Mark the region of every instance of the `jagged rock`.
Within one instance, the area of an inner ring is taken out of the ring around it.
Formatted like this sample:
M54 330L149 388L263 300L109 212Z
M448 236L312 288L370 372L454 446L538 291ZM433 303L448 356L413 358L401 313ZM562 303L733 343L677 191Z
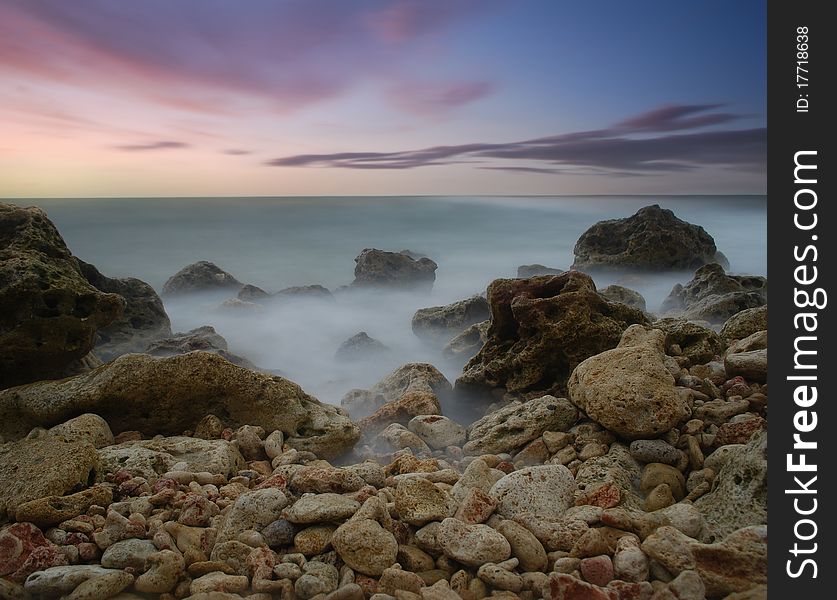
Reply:
M612 284L601 290L600 293L606 298L614 302L618 302L638 309L644 312L646 311L646 300L640 293L620 285Z
M634 325L625 331L617 347L585 360L574 371L568 384L570 400L596 422L627 440L655 437L670 430L690 415L690 409L675 387L675 379L664 363L664 334L660 330Z
M408 429L420 437L431 449L438 450L444 449L450 446L461 446L466 440L466 431L464 427L447 417L439 415L420 415L411 419L408 424Z
M737 529L747 526L767 524L767 433L763 432L752 438L746 446L740 446L729 455L715 479L712 491L695 501L695 506L705 515L708 529L712 540L721 540Z
M597 293L594 283L588 275L571 270L563 275L518 279L501 279L493 281L487 290L492 316L488 340L481 350L465 367L456 388L490 388L503 387L508 391L530 397L559 393L573 369L585 359L615 346L625 328L632 323L648 323L642 311L617 303L610 302Z
M146 347L143 353L158 357L168 357L196 351L210 352L224 358L234 364L252 370L260 370L255 365L245 358L229 351L226 339L222 336L211 326L202 326L184 333L180 332L164 338L156 340Z
M517 267L517 278L522 278L527 279L532 277L548 275L559 275L565 273L565 271L561 269L547 267L540 264L532 264L528 265L522 265Z
M485 321L489 316L489 308L488 301L479 294L472 297L444 306L419 309L412 318L412 332L421 339L440 346L446 343L472 325Z
M355 287L377 287L407 289L418 289L429 290L435 280L436 263L426 257L415 259L407 253L402 252L398 253L366 248L356 257L355 278L351 285Z
M715 356L721 353L723 345L718 335L712 330L693 322L677 318L665 318L654 322L651 327L662 330L666 334L664 347L667 350L676 344L681 350L681 356L685 357L685 366L704 364L713 360Z
M490 321L486 320L479 323L473 324L451 339L447 343L443 348L443 356L450 360L454 360L463 365L477 354L488 339L488 332L490 325Z
M361 331L346 340L340 345L335 353L335 359L342 362L352 362L361 361L380 356L388 352L389 348L381 342L376 339L372 338L365 332Z
M692 280L684 286L677 283L661 306L661 312L693 320L700 320L715 324L721 324L737 313L747 309L759 307L767 303L767 278L752 275L738 276L727 275L720 264L707 264L696 271Z
M438 414L440 399L450 393L451 385L441 372L432 365L425 363L408 363L397 368L390 373L368 390L352 390L346 394L340 403L353 419L361 419L382 408L384 412L396 410L396 405L385 409L385 405L403 400L404 408L414 407L410 418L423 414ZM428 412L413 412L421 405L438 407ZM382 423L387 420L383 413L370 421ZM406 416L410 410L401 411ZM383 426L394 421L389 419ZM402 423L408 423L409 418Z
M0 388L28 382L65 376L66 369L89 354L94 347L96 331L109 325L122 316L126 301L117 294L100 292L85 279L78 261L71 253L56 228L41 209L32 207L26 208L0 203Z
M96 485L90 488L68 495L54 495L46 496L17 505L14 513L15 519L21 522L29 522L43 529L55 526L62 522L76 517L85 513L91 505L106 506L112 502L112 492L110 488L103 485Z
M270 297L269 293L255 285L247 284L242 286L237 295L238 299L245 302L258 302L266 299Z
M524 403L516 402L490 413L474 423L468 429L468 440L463 449L468 454L503 453L519 448L538 437L546 431L565 431L574 424L578 417L578 412L571 402L566 399L547 395Z
M162 301L151 285L135 278L111 278L104 275L93 265L78 260L81 271L86 280L97 289L106 293L114 293L124 297L126 304L123 315L107 326L96 330L95 353L104 363L126 353L141 352L154 340L171 335L170 320L165 311Z
M237 292L243 284L230 274L223 270L213 263L206 261L199 261L183 268L165 282L163 289L163 296L171 296L203 292L215 292L227 290L233 290Z
M78 491L94 484L98 477L100 466L98 454L91 444L83 442L68 442L59 437L46 434L37 437L25 439L0 445L0 521L4 515L13 516L19 505L48 496L61 496Z
M767 314L767 305L765 305L741 311L733 315L726 321L721 329L719 334L722 340L728 344L735 340L741 340L759 331L766 330L768 321Z
M720 258L713 238L702 227L688 223L676 217L672 211L655 205L642 208L630 218L600 221L588 229L577 241L574 249L575 259L572 269L590 270L619 269L654 271L694 269L708 263L717 262Z
M137 354L122 356L90 373L61 381L30 384L0 392L0 436L22 437L34 426L50 426L89 411L102 416L114 431L138 430L148 435L175 435L192 428L197 415L213 414L223 416L224 422L232 427L256 422L267 431L280 430L285 434L286 444L292 448L311 451L323 458L334 457L351 448L359 436L359 429L335 407L323 404L307 394L296 384L283 378L254 372L234 365L221 357L205 352L193 352L161 359Z

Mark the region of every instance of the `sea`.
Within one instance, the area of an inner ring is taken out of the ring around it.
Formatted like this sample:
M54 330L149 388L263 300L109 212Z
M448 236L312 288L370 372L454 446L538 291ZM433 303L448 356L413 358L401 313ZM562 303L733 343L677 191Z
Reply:
M519 265L535 263L566 270L573 262L573 246L580 235L596 221L627 217L648 204L658 204L685 220L703 226L729 260L731 273L766 275L766 196L594 196L376 197L265 197L36 199L10 200L16 204L40 206L47 212L73 253L110 277L137 277L160 290L167 279L184 266L200 260L210 260L242 281L273 292L287 287L318 284L335 291L335 302L295 301L248 311L220 307L226 296L213 295L163 300L176 332L210 324L227 339L231 351L292 380L323 401L336 404L350 388L368 388L393 368L409 362L432 362L453 382L463 365L445 358L440 349L420 340L411 331L411 318L418 308L442 305L483 292L492 279L515 276ZM339 288L352 282L355 258L365 247L394 251L407 249L438 262L435 285L430 293L340 293ZM619 282L645 295L649 311L655 312L675 284L689 281L691 272L640 277L617 274L595 278L599 287ZM339 344L361 330L386 345L390 351L369 360L347 363L334 359Z

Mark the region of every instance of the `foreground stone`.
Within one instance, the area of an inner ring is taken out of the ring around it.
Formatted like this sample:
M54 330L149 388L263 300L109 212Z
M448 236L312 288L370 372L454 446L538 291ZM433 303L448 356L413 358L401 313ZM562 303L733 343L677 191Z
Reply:
M291 381L241 368L216 355L203 352L192 353L160 359L142 355L126 355L90 373L61 381L36 383L0 392L0 434L10 437L21 437L35 426L51 426L83 413L91 412L102 416L114 431L138 430L148 435L177 434L194 427L197 415L222 414L229 426L258 423L267 431L281 430L289 447L311 451L323 457L334 457L349 449L360 436L357 427L334 407L322 404Z

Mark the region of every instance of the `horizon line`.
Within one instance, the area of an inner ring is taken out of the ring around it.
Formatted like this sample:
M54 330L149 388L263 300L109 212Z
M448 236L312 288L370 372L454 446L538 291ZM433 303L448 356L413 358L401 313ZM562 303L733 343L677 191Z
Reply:
M505 197L534 198L593 197L725 197L733 196L738 197L767 197L767 192L762 193L677 193L668 194L662 193L636 194L344 194L340 195L326 194L261 195L159 195L137 196L48 196L0 197L0 200L104 200L139 199L204 199L237 198L247 199L256 198L441 198L447 197L454 198L501 198Z

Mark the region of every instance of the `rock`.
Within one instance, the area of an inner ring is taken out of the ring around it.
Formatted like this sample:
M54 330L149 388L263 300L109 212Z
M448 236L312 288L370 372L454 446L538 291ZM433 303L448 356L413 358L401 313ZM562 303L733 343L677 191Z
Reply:
M409 363L397 368L368 390L352 390L341 400L341 405L354 420L363 419L361 426L364 430L377 431L394 422L405 424L414 416L440 413L440 398L448 395L451 389L451 385L441 372L432 365L424 363Z
M92 444L95 448L100 448L114 444L114 437L106 421L97 415L90 413L86 413L50 428L49 433L60 437L69 442L84 442Z
M680 500L685 496L686 492L685 478L679 470L669 465L660 463L649 463L643 468L640 484L640 489L644 494L648 494L661 484L667 484L676 499Z
M285 519L278 519L267 526L262 530L262 534L266 543L272 548L286 546L292 544L295 536L298 531L298 528Z
M54 526L83 514L93 505L106 506L113 501L111 488L99 484L88 489L67 496L54 495L46 496L17 505L14 514L16 520L23 522L30 522L43 529Z
M724 358L724 364L727 375L731 378L737 376L743 376L747 381L763 382L767 382L767 348L763 349L729 354Z
M705 596L705 587L699 575L693 571L682 571L677 577L668 584L668 588L675 596L679 600L704 600Z
M540 436L546 431L566 431L578 419L578 412L568 399L546 395L523 403L515 402L488 414L471 425L468 430L468 441L463 448L465 452L471 454L500 453L507 452L520 447Z
M648 579L649 571L649 561L641 549L639 539L633 536L623 536L616 542L616 550L613 557L614 578L630 582L640 582Z
M503 535L510 544L512 556L518 560L521 570L527 572L544 571L548 563L546 553L540 541L527 529L521 525L511 520L503 520L497 527L497 531Z
M464 499L470 489L475 488L479 489L484 492L488 493L492 486L504 475L503 472L489 468L488 464L482 458L477 458L469 463L457 482L450 491L453 497L460 501Z
M466 429L449 418L439 415L419 415L410 420L407 427L412 432L419 436L431 449L438 450L444 449L450 446L462 446L466 438Z
M216 292L228 290L238 291L244 285L234 277L211 262L205 261L199 261L183 268L165 282L163 289L163 296L171 296L205 292Z
M185 463L185 469L193 473L206 472L228 476L232 476L247 466L237 447L226 440L204 440L190 437L177 436L168 438L158 437L151 440L132 441L103 448L99 451L102 471L113 473L125 469L134 475L154 480L171 470L179 463Z
M78 261L71 253L55 227L42 210L34 207L26 208L0 203L0 389L33 381L63 377L72 364L84 358L94 347L96 331L110 325L122 315L126 302L118 294L100 292L85 279Z
M579 488L595 497L599 489L606 485L620 490L620 506L626 508L640 508L641 501L634 491L635 483L640 478L641 468L625 446L614 442L606 455L593 458L586 461L579 466L575 478Z
M143 353L158 357L168 357L193 352L198 350L219 355L234 364L252 370L259 370L255 365L245 358L229 351L226 340L210 326L202 326L184 333L180 332L167 337L156 340L147 346Z
M108 547L102 555L100 562L102 566L108 568L123 569L130 567L136 572L140 573L145 571L146 559L159 550L156 547L150 540L130 539L126 539L115 543Z
M340 345L335 353L335 359L342 362L352 362L368 360L377 357L379 357L389 352L389 348L379 341L371 337L365 332L361 331L346 340Z
M320 285L307 285L305 286L295 286L282 289L271 296L274 300L294 300L298 299L305 300L322 300L333 301L334 297L328 289Z
M496 508L497 502L480 488L468 488L455 513L453 516L459 520L471 524L483 523L487 521Z
M349 567L358 572L371 577L379 577L385 569L391 566L396 560L398 549L398 544L394 536L377 522L370 519L359 519L349 521L340 526L333 534L332 543L338 554Z
M767 304L741 311L729 317L722 327L719 334L722 340L728 344L735 340L741 340L759 331L766 330L768 322L767 313Z
M710 329L684 319L674 318L664 318L653 323L651 327L662 330L666 334L664 346L666 351L676 344L681 350L681 355L688 360L687 365L700 365L711 361L722 352L723 345L718 335Z
M705 585L707 597L721 597L733 592L739 592L767 582L767 527L762 525L743 528L733 532L720 543L703 544L685 535L673 527L664 526L657 529L643 541L641 550L675 576L686 570L696 571Z
M228 575L221 572L213 572L200 577L192 581L189 587L189 591L192 596L203 593L224 592L232 594L246 591L250 584L249 580L247 576Z
M388 288L430 290L435 280L436 263L427 257L416 259L403 252L398 253L366 248L356 257L355 278L351 285L355 287Z
M294 586L296 597L302 600L307 600L319 594L327 594L337 590L339 577L338 571L333 565L318 561L312 561L304 564L302 568L303 574L295 581Z
M492 563L487 563L478 568L477 574L478 578L496 590L504 590L510 592L520 592L523 588L524 583L520 575L514 573L507 569Z
M303 466L294 472L290 481L290 487L297 493L348 493L358 491L367 484L362 477L352 470L328 467Z
M360 435L357 427L335 407L323 404L307 394L297 385L285 379L240 368L220 357L206 352L193 352L187 354L158 359L143 355L125 355L91 373L60 381L40 382L0 392L0 435L19 438L35 426L51 426L83 413L91 412L102 416L114 431L139 430L149 435L176 434L193 427L196 414L222 414L229 426L257 423L267 431L282 430L289 447L313 452L321 458L332 458L351 448Z
M221 543L235 538L241 532L252 529L258 531L280 518L283 514L283 509L288 505L288 499L282 491L276 488L266 488L245 492L239 496L227 514L223 524L219 529L217 537L217 543Z
M264 290L254 285L248 284L242 286L237 295L237 299L246 302L253 302L257 303L270 297L270 294Z
M746 526L767 524L767 432L756 435L746 446L739 446L737 450L731 452L725 463L719 470L712 491L695 501L694 505L705 516L711 540L722 540L734 531Z
M84 442L66 442L61 438L46 434L40 437L25 439L0 445L0 518L5 515L14 516L20 504L50 496L63 496L88 487L97 481L100 466L98 454L92 445Z
M650 440L635 440L630 445L630 453L633 458L640 462L647 463L662 463L673 466L678 464L681 459L681 452L663 440L659 439L654 439Z
M574 504L574 494L577 489L576 481L569 470L562 465L543 465L522 468L505 476L492 486L489 495L498 502L497 513L509 519L513 519L524 513L549 521L559 519L567 509Z
M164 549L148 557L145 564L146 571L137 578L134 585L136 591L146 593L166 593L173 590L185 568L184 560L179 552Z
M421 527L432 521L441 521L451 513L450 502L450 497L428 480L420 477L400 480L395 491L395 510L400 520L414 526Z
M646 300L640 293L625 287L619 285L611 284L599 292L606 298L611 301L621 303L631 307L636 308L644 312L646 311Z
M532 264L528 265L522 265L517 267L517 278L521 278L526 279L538 276L553 275L559 275L565 273L565 271L561 269L547 267L539 264Z
M468 327L448 341L443 348L443 356L450 360L454 360L458 363L463 365L477 354L488 339L488 332L490 325L490 321L486 320L479 323L474 324Z
M765 350L768 346L768 335L766 330L762 330L754 333L747 337L730 343L725 354L729 355L757 350ZM725 369L723 374L726 374Z
M586 358L616 346L623 330L632 323L646 323L646 317L639 310L608 301L598 294L591 278L583 273L572 271L562 275L521 279L501 279L493 281L487 290L492 317L488 340L477 355L467 364L456 384L458 388L480 389L502 387L508 391L530 397L560 393L573 369Z
M113 569L107 569L97 565L70 565L52 567L34 573L28 577L24 586L27 593L37 597L56 597L68 594L87 580L119 572Z
M489 318L489 308L488 301L480 295L475 295L470 298L447 305L420 309L415 313L412 319L412 329L414 334L421 339L438 346L443 345L472 325L482 322Z
M312 557L322 554L331 548L331 541L334 533L337 528L335 525L319 525L304 528L295 535L293 541L295 551L307 557Z
M543 588L542 592L544 600L650 600L654 590L650 583L644 581L639 583L613 582L608 587L602 587L584 581L569 574L554 572L549 574L549 578Z
M654 512L673 505L677 501L673 494L671 486L667 483L661 483L648 492L645 499L643 508L647 512Z
M690 320L700 320L715 324L721 324L737 313L747 309L758 307L767 303L767 279L759 276L731 276L726 274L723 267L717 264L710 264L702 267L696 271L692 280L684 286L677 283L661 306L661 312L681 316Z
M0 530L0 577L5 576L14 581L21 582L25 580L28 575L36 570L35 564L38 560L39 555L56 555L63 556L57 546L46 539L41 531L31 523L15 523ZM65 559L63 563L58 564L67 564Z
M718 261L719 257L713 238L702 227L688 223L676 217L672 211L654 204L641 209L631 217L597 222L580 236L574 247L575 260L571 268L582 270L614 270L659 271L693 269L705 264Z
M600 586L606 586L614 577L614 569L612 559L606 554L582 559L579 566L582 575L587 582Z
M468 566L477 567L486 563L495 563L504 561L511 556L511 546L505 537L490 527L478 524L470 525L453 518L447 518L442 521L437 534L437 540L446 556Z
M670 430L690 415L690 408L675 388L674 378L665 365L664 337L661 331L655 329L647 330L638 324L627 329L617 347L585 360L573 372L568 385L570 398L575 405L602 426L628 440L655 437Z
M304 496L295 502L287 512L287 521L296 524L304 524L321 523L333 521L343 521L355 514L360 507L360 503L340 494L327 493L321 494Z
M82 274L91 285L102 292L117 294L125 300L125 307L123 315L110 324L97 330L95 341L95 355L106 362L126 353L142 352L153 340L171 335L170 321L162 302L152 286L136 278L110 278L104 275L94 266L78 259Z
M130 573L115 571L110 573L93 577L79 584L70 594L66 596L67 600L105 600L118 594L129 586L134 582L134 577Z

